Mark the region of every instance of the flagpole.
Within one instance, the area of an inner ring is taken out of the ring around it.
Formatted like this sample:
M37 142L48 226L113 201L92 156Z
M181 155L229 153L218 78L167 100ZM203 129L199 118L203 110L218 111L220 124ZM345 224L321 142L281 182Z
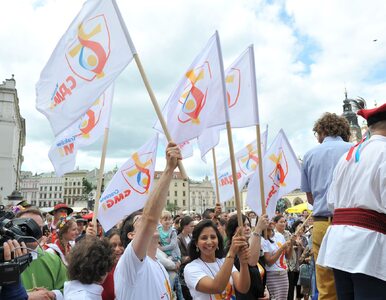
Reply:
M148 80L137 52L124 22L122 16L118 7L115 0L112 0L113 5L117 14L119 20L125 34L128 43L131 50L133 54L134 59L136 63L146 88L152 102L154 108L168 142L170 142L172 139L168 130L166 123L164 119L153 91ZM181 173L182 179L187 180L188 178L186 172L181 160L178 160L178 167Z
M255 100L254 105L255 103L256 121L256 132L257 138L256 136L258 155L259 159L258 170L259 174L260 190L260 197L262 210L262 214L266 214L265 195L264 189L263 168L263 160L261 148L261 137L259 117L257 94L256 77L255 70L254 49L252 44L249 48L250 53L249 57L250 57L251 66L252 88L253 95Z
M212 148L212 153L214 169L214 173L216 186L216 203L220 203L220 199L219 188L218 181L217 168L216 161L215 148Z
M102 183L104 170L106 153L107 149L108 138L109 132L109 128L107 127L104 132L104 139L102 149L102 153L100 163L99 173L98 178L96 195L94 207L94 211L92 220L93 228L97 231L96 221L98 213L99 205L100 198L101 194Z
M226 94L226 89L224 69L223 63L222 54L220 43L218 32L216 30L216 37L217 47L219 58L221 75L222 79L222 85L224 105L225 109L226 121L226 125L228 141L230 156L232 172L232 177L234 189L236 209L237 211L238 226L243 228L243 223L241 214L241 210L240 197L238 185L236 165L234 155L234 151L232 135L229 112Z

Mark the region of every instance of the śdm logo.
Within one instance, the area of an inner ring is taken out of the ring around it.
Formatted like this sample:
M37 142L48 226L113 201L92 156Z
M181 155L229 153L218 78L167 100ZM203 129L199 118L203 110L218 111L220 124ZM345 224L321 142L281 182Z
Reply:
M98 15L82 23L78 26L77 35L74 41L67 47L66 59L71 70L79 77L87 81L91 81L97 78L102 78L104 75L104 68L110 54L110 35L106 20L104 15Z
M252 145L253 144L248 144L246 147L248 151L248 153L237 160L241 171L242 172L246 175L253 173L256 169L259 162L257 151Z
M269 176L273 183L269 192L268 196L266 200L266 206L268 206L269 202L273 195L277 193L278 189L283 186L286 186L285 179L288 173L288 163L282 148L280 148L278 157L274 154L270 155L269 158L274 164L274 168L273 170L269 175Z
M179 102L182 106L181 111L178 116L178 121L182 123L186 123L190 122L193 124L200 124L199 116L204 106L205 106L208 89L208 84L212 77L209 62L206 61L203 65L195 69L190 70L185 74L189 82L179 100Z
M102 94L101 97L96 100L93 104L93 105L80 120L79 128L80 132L76 135L86 139L90 137L90 133L95 127L99 122L105 103L105 94Z
M125 180L131 188L135 191L140 194L144 194L148 192L151 182L151 178L150 169L147 167L152 164L152 153L145 153L140 155L136 153L132 155L133 162L134 160L134 165L127 168L121 171L122 174Z
M226 83L226 90L228 107L231 108L237 104L239 97L240 93L241 73L239 69L233 68L232 68L228 75L227 75L225 79Z

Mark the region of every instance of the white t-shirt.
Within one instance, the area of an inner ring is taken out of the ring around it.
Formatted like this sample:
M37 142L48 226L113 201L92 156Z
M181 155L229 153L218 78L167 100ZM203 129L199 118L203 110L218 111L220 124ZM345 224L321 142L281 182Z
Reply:
M370 139L362 144L358 162L355 161L356 151L351 161L346 161L346 154L342 157L335 168L331 185L328 193L327 202L331 210L341 208L359 208L372 210L386 215L386 137L374 134ZM338 269L351 273L362 273L386 281L386 235L363 227L344 225L332 225L328 229L323 239L318 256L317 264L327 267Z
M80 299L85 300L102 300L102 299L101 295L103 291L103 287L101 285L97 284L83 284L77 280L72 280L74 281L68 281L64 283L64 300L76 300Z
M193 299L198 300L224 299L235 299L235 290L233 284L232 276L230 276L230 279L225 289L222 294L208 294L202 293L196 290L196 287L199 281L204 277L208 276L213 279L219 271L224 262L224 258L220 259L216 258L216 262L212 263L207 263L198 258L186 265L184 272L184 277L188 287L191 295ZM236 268L233 265L232 272L238 272Z
M145 300L150 299L155 300L159 299L168 300L172 300L171 289L169 280L169 276L162 264L154 260L149 257L145 257L142 262L139 260L134 251L130 243L119 260L114 273L114 282L116 299L119 300Z
M276 253L279 249L286 241L284 237L281 233L277 232L276 231L274 237L270 239L273 240L273 244L268 240L263 239L262 244L262 248L264 252L265 253L269 253L272 255ZM279 258L274 264L270 266L266 265L266 270L269 271L283 271L287 270L287 264L285 256L285 251L283 251Z

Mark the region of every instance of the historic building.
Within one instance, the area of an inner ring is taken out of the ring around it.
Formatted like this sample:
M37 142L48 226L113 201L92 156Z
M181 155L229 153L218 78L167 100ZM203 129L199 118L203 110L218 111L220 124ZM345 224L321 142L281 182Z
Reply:
M89 172L86 170L73 170L75 171L64 174L64 187L63 202L71 206L87 207L88 203L88 195L84 195L83 182Z
M190 181L190 209L187 209L193 212L201 214L206 208L214 208L216 201L216 194L211 183L207 176L201 181Z
M0 135L1 139L0 156L0 204L8 204L7 198L14 190L18 190L20 187L20 171L23 160L22 150L25 144L26 133L25 124L25 119L20 116L19 101L16 88L16 82L13 77L10 79L6 79L0 86Z

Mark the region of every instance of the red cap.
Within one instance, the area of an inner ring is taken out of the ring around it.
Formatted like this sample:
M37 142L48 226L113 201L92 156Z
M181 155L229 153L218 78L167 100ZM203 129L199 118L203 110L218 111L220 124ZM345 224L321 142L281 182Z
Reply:
M67 205L63 203L57 203L59 204L55 205L53 210L49 212L52 216L57 210L62 209L66 209L68 215L72 213L73 211L74 210Z
M91 221L93 217L93 212L91 212L87 214L82 216L82 218L86 220Z
M362 109L357 112L357 114L361 116L365 119L367 120L367 122L368 126L369 126L383 120L386 120L386 103L378 107L370 109Z

